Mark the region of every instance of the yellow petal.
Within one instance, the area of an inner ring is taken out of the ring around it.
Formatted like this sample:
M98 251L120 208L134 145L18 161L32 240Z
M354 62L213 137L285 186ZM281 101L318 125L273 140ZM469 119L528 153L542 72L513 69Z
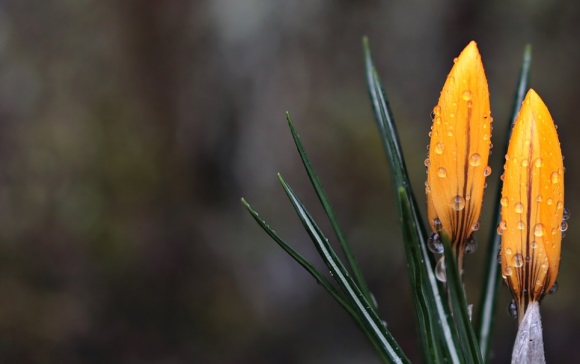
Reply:
M552 118L546 106L534 90L530 89L523 102L510 139L506 160L502 193L502 221L497 229L502 236L501 260L503 277L510 288L518 306L518 314L521 319L529 301L539 301L555 282L560 261L561 231L564 206L564 170L561 151L555 126Z
M429 152L426 189L429 220L434 233L441 229L442 234L452 241L457 254L460 269L467 241L470 237L479 218L485 182L485 178L491 171L488 166L491 130L491 121L488 84L476 43L472 41L460 54L447 78L438 102L433 111L433 124ZM439 221L441 226L436 226Z

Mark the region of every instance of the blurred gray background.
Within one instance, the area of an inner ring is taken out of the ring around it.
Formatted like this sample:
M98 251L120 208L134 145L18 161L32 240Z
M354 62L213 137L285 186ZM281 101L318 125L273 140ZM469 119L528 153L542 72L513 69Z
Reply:
M575 363L580 353L580 317L576 282L580 271L576 213L580 213L577 185L580 159L575 152L580 84L580 3L572 1L468 1L239 0L155 1L73 0L54 2L27 0L0 2L0 362L5 363L379 363L372 348L346 313L256 225L239 201L244 196L292 246L324 269L277 181L276 172L281 172L326 229L330 231L302 168L283 115L290 111L392 332L413 361L420 361L400 232L386 159L376 130L365 85L361 38L367 34L395 115L414 187L422 201L429 116L454 58L470 40L477 40L490 85L495 145L503 143L523 49L528 42L534 46L531 84L544 99L559 127L566 168L566 204L573 216L564 242L558 293L544 300L543 309L547 357L550 362ZM480 293L482 261L491 224L492 200L503 163L500 153L493 153L477 254L467 259L467 300L476 303ZM493 363L508 362L516 324L506 311L510 298L506 288L501 289L496 318Z

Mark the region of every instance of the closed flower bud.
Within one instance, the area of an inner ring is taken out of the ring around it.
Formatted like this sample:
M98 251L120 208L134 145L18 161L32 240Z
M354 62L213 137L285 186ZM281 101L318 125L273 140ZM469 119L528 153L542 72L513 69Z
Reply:
M465 251L471 252L476 245L471 236L474 230L477 230L485 184L485 178L491 171L488 165L491 131L491 121L488 84L476 43L472 41L460 54L446 80L437 105L433 111L433 121L427 166L427 180L426 187L428 216L433 232L441 234L452 242L460 270Z
M564 170L562 156L555 125L547 108L536 92L530 89L523 102L512 132L506 157L502 195L502 220L497 230L502 236L501 254L502 276L508 285L517 304L518 316L521 322L529 302L539 302L555 283L559 267L562 232L566 224L563 220L564 204Z

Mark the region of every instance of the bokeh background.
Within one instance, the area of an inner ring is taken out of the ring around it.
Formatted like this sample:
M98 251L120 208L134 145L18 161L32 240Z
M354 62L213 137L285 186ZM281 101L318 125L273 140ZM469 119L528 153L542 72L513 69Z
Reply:
M414 186L422 199L429 116L454 58L471 39L477 40L486 68L495 123L494 144L503 142L524 45L533 44L531 84L546 102L558 124L566 166L567 206L573 213L568 236L564 241L558 293L544 300L543 309L547 355L550 362L576 363L580 353L579 268L578 227L575 216L579 214L578 97L580 90L580 2L568 1L491 1L487 2L343 0L205 0L187 1L123 0L0 1L0 363L379 363L371 347L344 311L256 225L239 201L244 195L278 232L301 253L323 267L277 181L276 172L282 172L328 232L328 227L299 161L283 116L290 111L393 334L413 360L420 361L398 222L386 159L375 127L365 86L361 38L368 34L377 65L392 105ZM500 153L493 153L477 253L468 259L467 288L469 302L478 302L482 262L489 230L492 202L503 163ZM498 304L493 363L507 363L515 333L515 321L506 313L510 295L503 287Z

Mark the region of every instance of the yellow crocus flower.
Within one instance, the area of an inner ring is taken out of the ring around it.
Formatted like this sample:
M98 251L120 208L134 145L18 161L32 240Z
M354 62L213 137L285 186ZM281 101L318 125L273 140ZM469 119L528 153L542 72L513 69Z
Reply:
M545 104L535 91L530 88L523 102L514 126L509 145L505 163L501 204L502 208L502 220L498 228L498 233L502 234L501 258L502 274L511 291L515 301L520 323L530 302L539 302L555 283L559 268L562 231L566 229L567 223L563 221L564 205L564 169L560 145L553 120Z
M461 270L464 253L474 249L472 234L478 227L486 176L491 172L488 162L491 132L491 119L488 85L480 55L476 44L472 40L456 59L443 87L439 100L433 111L433 123L428 158L426 162L428 175L426 185L427 204L429 221L434 234L431 239L431 250L437 252L438 248L442 250L442 245L433 247L434 240L441 234L451 241ZM439 274L439 279L445 279Z

